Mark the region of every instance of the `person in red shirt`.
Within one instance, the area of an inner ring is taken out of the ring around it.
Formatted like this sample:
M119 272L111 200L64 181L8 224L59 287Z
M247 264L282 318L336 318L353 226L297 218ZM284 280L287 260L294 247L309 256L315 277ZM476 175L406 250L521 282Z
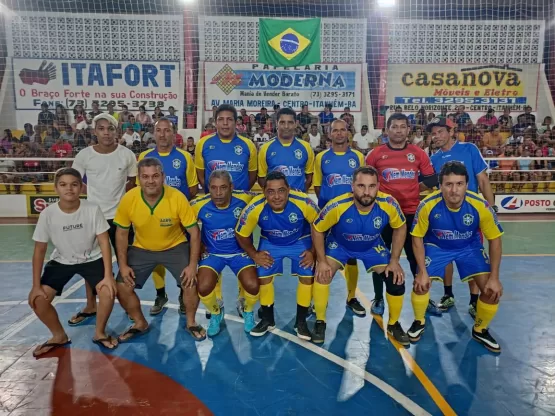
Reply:
M428 156L424 150L419 147L408 142L408 137L411 130L411 126L407 116L401 113L393 113L387 121L387 130L389 142L379 146L371 151L366 158L366 164L375 168L379 173L380 191L392 195L399 203L406 218L407 228L411 228L415 213L420 202L420 184L428 188L432 188L438 184L438 179ZM375 298L372 302L371 313L378 315L383 315L384 311L383 288L384 284L379 274L373 273L373 281L375 293ZM403 246L408 259L413 277L417 272L417 263L413 252L411 236L408 232ZM388 249L391 249L393 230L388 226L382 232L382 237ZM428 310L433 313L440 315L441 311L433 303Z
M184 141L184 140L183 136L178 133L176 124L175 126L174 124L173 127L175 135L175 146L180 149L183 149Z
M56 158L63 158L72 157L73 153L73 149L71 145L66 141L63 140L60 136L50 150L54 153Z

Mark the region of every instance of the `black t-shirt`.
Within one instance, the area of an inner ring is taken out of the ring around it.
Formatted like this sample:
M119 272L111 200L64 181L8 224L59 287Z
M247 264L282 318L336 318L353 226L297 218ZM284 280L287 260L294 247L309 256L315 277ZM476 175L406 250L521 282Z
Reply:
M45 111L41 111L38 116L38 124L41 125L53 125L54 123L54 114L49 111L43 112Z

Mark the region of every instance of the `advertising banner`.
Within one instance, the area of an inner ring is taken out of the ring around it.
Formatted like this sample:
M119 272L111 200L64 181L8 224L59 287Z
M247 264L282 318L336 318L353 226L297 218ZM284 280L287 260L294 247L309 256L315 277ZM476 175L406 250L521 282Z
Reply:
M428 111L438 112L445 107L448 112L453 112L457 106L464 105L467 112L486 112L490 107L499 112L508 107L515 110L522 111L525 105L530 105L535 112L537 105L537 92L540 79L540 65L490 65L468 64L416 64L412 65L398 64L389 64L387 74L386 105L390 107L401 106L404 112L411 111L416 111L422 106Z
M495 202L499 209L499 213L555 213L555 195L545 194L518 194L514 195L495 195Z
M60 198L56 195L27 195L27 213L29 217L38 217L43 210L50 205L58 202ZM86 194L79 197L82 199L86 199Z
M317 112L322 111L326 104L331 104L334 112L349 106L352 112L361 112L362 96L361 92L362 70L362 64L319 64L296 67L276 67L255 63L230 63L204 62L205 111L209 111L214 106L226 103L234 105L238 109L245 109L250 112L259 111L262 106L271 110L274 104L278 104L282 107L290 107L297 111L304 105L308 105L310 111Z
M106 109L108 103L113 102L117 109L125 104L134 112L143 104L150 112L157 106L166 109L171 106L181 110L183 103L183 92L181 86L181 68L179 62L103 61L77 60L25 59L13 58L15 106L17 110L40 110L41 103L46 101L52 109L59 103L70 110L79 104L90 110L93 101L98 101L101 109Z

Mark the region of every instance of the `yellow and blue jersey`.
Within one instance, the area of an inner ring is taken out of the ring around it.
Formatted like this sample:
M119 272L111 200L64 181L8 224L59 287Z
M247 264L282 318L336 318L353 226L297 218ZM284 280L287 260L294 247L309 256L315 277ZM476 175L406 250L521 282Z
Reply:
M156 158L162 163L165 176L165 184L179 190L189 199L190 197L190 188L198 185L198 179L193 160L190 154L174 146L169 153L159 152L156 148L147 150L141 153L138 158L138 162L145 158ZM139 181L137 177L137 185Z
M201 239L209 254L222 255L227 255L238 254L243 252L235 237L235 227L243 209L253 198L256 194L249 192L237 191L233 191L230 203L226 208L218 208L213 202L209 194L191 201L191 205L195 212L199 220L202 224Z
M310 226L318 216L318 208L308 195L297 191L291 190L285 207L282 211L278 212L273 211L267 201L263 194L257 196L245 207L237 223L236 229L236 233L244 237L250 237L252 234L257 224L261 230L261 238L275 245L282 246L290 245L302 238L310 237Z
M320 153L316 156L314 169L313 184L316 187L320 187L320 192L318 200L318 206L322 208L332 199L345 193L351 192L351 186L354 169L364 165L364 157L360 151L349 148L346 152L334 152L332 148Z
M382 230L389 224L394 229L401 227L407 221L397 201L389 195L378 191L374 205L370 211L364 212L359 211L354 202L354 198L352 193L343 194L331 200L323 209L314 223L316 231L324 233L328 231L337 243L351 252L364 252L370 250L377 245L384 245L381 235Z
M279 139L275 138L261 146L258 157L258 176L265 178L269 172L278 171L283 173L287 178L289 184L292 189L304 192L306 183L306 174L312 174L314 171L314 153L309 144L305 141L294 138L291 143L283 144Z
M416 237L424 238L424 242L446 250L459 250L471 247L481 247L479 231L481 231L488 240L492 240L501 236L503 231L495 213L484 198L471 191L467 191L461 207L456 210L450 209L445 203L441 191L436 191L421 201L416 213L412 227L411 234Z
M481 154L479 149L472 143L463 143L456 141L452 148L448 151L445 152L440 150L429 158L438 176L444 164L450 161L457 161L464 164L468 172L469 177L468 184L468 190L478 193L479 187L477 179L477 175L486 170L488 166Z
M209 177L212 171L217 170L225 170L230 173L236 190L249 191L249 172L257 171L257 152L256 147L253 142L249 139L239 135L235 135L231 140L223 140L216 134L212 134L201 138L196 146L195 155L195 165L197 169L204 170L205 191L208 192L208 187Z

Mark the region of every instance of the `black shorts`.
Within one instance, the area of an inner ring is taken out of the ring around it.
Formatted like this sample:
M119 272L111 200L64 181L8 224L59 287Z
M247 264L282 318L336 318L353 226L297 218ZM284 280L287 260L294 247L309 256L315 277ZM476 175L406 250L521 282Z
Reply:
M109 219L107 221L110 227L108 231L110 241L114 249L114 252L117 258L116 239L116 232L117 228L118 228L116 224L114 224L114 219ZM133 227L130 227L129 230L128 241L128 245L132 245L134 241L134 232Z
M129 247L128 252L127 264L133 270L135 277L135 289L141 289L156 267L156 266L161 265L167 269L173 276L176 281L177 286L181 288L181 274L184 268L188 266L189 262L189 257L190 251L188 242L181 243L176 246L164 251L151 251L132 246ZM122 283L123 279L119 271L115 281Z
M404 248L406 256L410 266L411 271L414 277L416 276L417 270L416 258L415 257L412 246L412 237L410 233L412 225L414 218L414 214L405 214L406 220L407 232L404 244ZM393 234L393 230L390 225L386 225L382 231L381 235L387 248L391 251L392 240Z
M57 292L57 296L60 296L64 287L76 274L82 276L87 283L94 289L104 278L104 268L103 259L101 258L97 260L85 263L67 265L51 260L45 265L41 279L41 285L49 286Z

